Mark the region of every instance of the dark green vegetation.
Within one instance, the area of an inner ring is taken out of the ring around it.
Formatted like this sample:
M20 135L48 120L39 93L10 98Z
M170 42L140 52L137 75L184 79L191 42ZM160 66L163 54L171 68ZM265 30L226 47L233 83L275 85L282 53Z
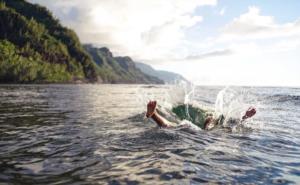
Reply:
M192 106L193 105L191 105L182 104L172 108L172 112L173 112L180 118L178 119L185 120L183 119L188 120L195 124L201 128L204 129L204 124L206 117L206 116L208 113L204 110L200 108Z
M0 82L21 82L25 83L36 82L65 82L77 79L81 80L86 79L90 81L97 81L97 76L95 65L81 45L75 33L71 30L61 26L58 20L53 18L52 14L45 8L38 5L34 5L22 0L0 0L0 28L1 54Z
M0 40L0 82L10 82L14 83L21 82L19 83L40 82L55 82L70 81L72 77L71 73L66 71L66 65L57 64L53 63L54 64L44 62L40 54L36 52L32 51L34 55L30 56L23 56L24 48L20 49L10 42L6 40Z
M157 78L143 73L140 69L136 68L135 64L130 57L113 57L113 55L109 49L104 47L105 48L96 48L90 45L84 45L85 48L87 52L91 55L93 59L99 67L99 73L102 79L105 83L152 83L161 84L164 82L163 81Z
M108 49L93 49L87 46L87 50L91 53L92 58L84 49L74 31L62 26L58 20L54 18L50 12L44 7L34 4L29 3L24 0L0 0L0 83L44 83L67 82L81 81L90 82L117 83L163 83L162 81L154 77L145 74L135 67L135 65L129 57L113 57Z

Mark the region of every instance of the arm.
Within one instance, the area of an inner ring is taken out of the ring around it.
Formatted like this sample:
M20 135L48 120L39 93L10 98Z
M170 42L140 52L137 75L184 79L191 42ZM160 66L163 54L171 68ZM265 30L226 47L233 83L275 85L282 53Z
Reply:
M155 111L153 115L150 117L161 127L166 128L175 127L176 125L176 123L171 122L166 119L160 115Z
M147 105L147 111L146 115L149 119L149 117L153 119L158 125L159 126L164 128L175 127L176 125L176 123L171 122L166 119L162 116L156 111L156 106L157 102L155 101L150 101Z

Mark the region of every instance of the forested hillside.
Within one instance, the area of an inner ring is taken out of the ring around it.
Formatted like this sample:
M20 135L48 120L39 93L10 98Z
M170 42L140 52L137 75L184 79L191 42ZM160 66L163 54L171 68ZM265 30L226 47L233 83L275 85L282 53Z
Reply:
M1 50L0 61L1 59L0 78L1 82L22 82L26 83L35 82L65 82L77 79L81 80L96 81L97 77L96 67L92 60L82 47L75 33L71 30L62 26L57 19L54 19L51 13L45 8L38 5L34 5L22 0L0 0L0 46Z
M130 57L114 57L111 51L107 48L96 48L91 45L84 45L84 46L86 50L92 57L95 62L99 67L99 73L101 77L102 80L106 83L149 83L162 84L165 83L161 80L155 77L145 74L139 69L135 66L135 64Z
M51 12L44 7L36 4L32 4L24 0L0 0L0 83L65 83L78 81L83 82L114 83L163 83L161 80L143 73L136 67L129 57L121 58L114 58L108 49L94 49L87 47L88 54L80 42L75 32L61 25L58 19L54 18Z

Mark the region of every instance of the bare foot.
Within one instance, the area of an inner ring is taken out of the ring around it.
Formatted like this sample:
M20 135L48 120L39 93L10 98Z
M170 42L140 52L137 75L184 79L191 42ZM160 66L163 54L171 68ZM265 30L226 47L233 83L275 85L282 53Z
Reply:
M157 102L155 101L149 101L149 103L147 105L147 110L146 117L153 117L151 116L155 113Z
M251 117L255 115L256 113L256 109L253 107L249 107L249 108L246 112L244 116L242 118L243 120Z

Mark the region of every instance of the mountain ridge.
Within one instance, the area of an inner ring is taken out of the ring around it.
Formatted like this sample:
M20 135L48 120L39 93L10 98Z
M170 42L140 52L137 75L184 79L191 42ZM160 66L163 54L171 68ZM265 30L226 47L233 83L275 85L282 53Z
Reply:
M114 57L112 52L106 47L98 48L95 47L91 44L85 44L84 47L86 51L90 54L95 62L99 66L100 74L101 78L103 79L103 83L144 83L148 84L150 83L159 84L163 84L164 82L158 78L144 73L139 69L136 66L132 59L128 56L122 56Z
M94 63L84 50L75 32L72 30L62 26L59 21L53 17L51 12L44 7L36 4L32 4L23 0L0 0L0 37L1 57L0 82L23 83L38 83L47 82L51 83L71 81L75 79L82 80L86 80L90 82L94 82L98 80Z
M130 57L126 56L122 56L114 57L112 52L106 47L100 48L96 48L91 45L83 45L74 31L62 25L58 19L54 17L48 9L40 5L31 3L25 0L0 0L0 83L130 83L163 84L164 80L159 79L156 74L148 74L142 71Z
M136 68L134 64L130 58L114 58L108 48L103 48L98 52L103 53L96 58L87 52L74 31L62 25L58 19L54 18L51 12L46 8L37 4L33 4L24 0L0 0L0 83L66 83L81 82L102 83L152 83L161 84L164 82L156 78L145 74ZM101 61L107 63L101 66Z
M137 68L138 68L143 72L149 75L155 76L160 79L164 81L165 83L170 84L175 84L181 81L188 82L182 75L172 72L161 70L157 70L155 69L150 65L143 63L139 62L135 62Z

